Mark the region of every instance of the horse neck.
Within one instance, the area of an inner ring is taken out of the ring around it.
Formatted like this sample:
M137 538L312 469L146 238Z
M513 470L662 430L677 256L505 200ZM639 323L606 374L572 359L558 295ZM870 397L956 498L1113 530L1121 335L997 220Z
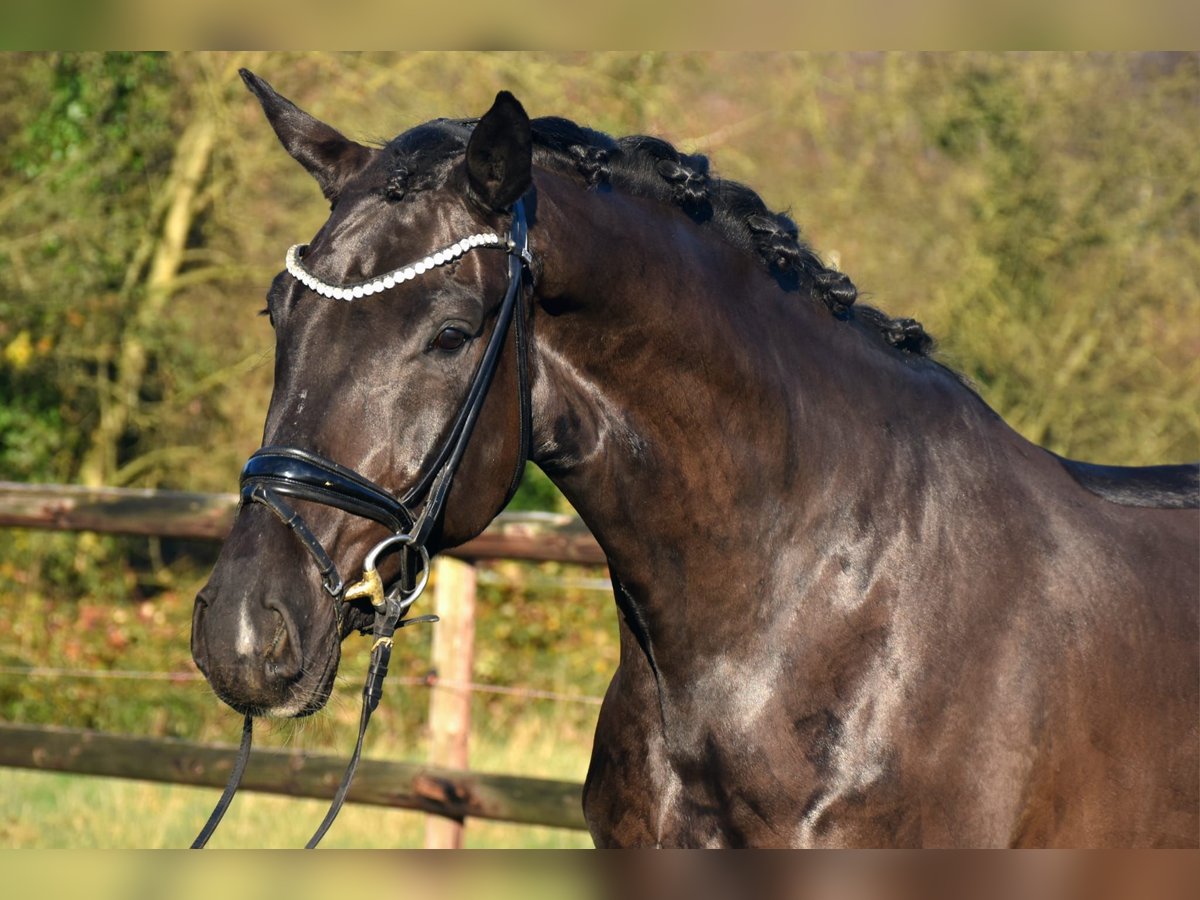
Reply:
M901 468L921 465L890 447L931 393L945 393L949 379L912 371L856 326L836 320L813 298L783 291L748 252L730 246L677 212L639 198L572 190L541 194L535 238L544 263L535 331L535 459L558 485L606 549L616 578L650 634L672 632L683 649L703 646L715 615L752 614L769 597L781 554L793 554L795 568L805 564L796 547L835 526L830 510L860 509L883 490L884 479L912 480Z

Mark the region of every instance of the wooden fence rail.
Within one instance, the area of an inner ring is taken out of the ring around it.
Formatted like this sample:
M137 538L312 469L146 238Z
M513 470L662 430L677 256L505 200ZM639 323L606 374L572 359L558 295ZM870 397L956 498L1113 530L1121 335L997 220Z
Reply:
M73 485L35 485L0 481L0 526L72 531L87 531L168 538L220 541L228 535L237 506L237 495L117 488L89 488ZM607 561L601 548L577 517L561 513L502 513L481 536L445 554L465 559L485 559L494 558L603 564Z
M467 817L584 830L579 783L465 771L411 763L363 759L347 799L351 802L416 810L460 821ZM189 742L175 739L130 737L68 728L0 724L0 766L223 788L237 752L235 747ZM347 761L333 755L256 749L252 753L242 784L247 790L328 800L336 790Z

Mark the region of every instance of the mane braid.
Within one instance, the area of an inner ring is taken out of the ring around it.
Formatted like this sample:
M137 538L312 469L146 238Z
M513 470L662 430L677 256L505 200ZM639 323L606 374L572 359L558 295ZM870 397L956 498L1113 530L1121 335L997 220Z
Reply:
M859 292L848 275L826 265L815 251L800 238L798 227L787 214L770 211L757 193L738 182L721 179L711 173L709 160L701 154L683 154L664 139L641 135L614 138L557 116L532 120L533 137L539 163L574 172L594 189L615 188L677 206L697 222L711 225L730 243L757 255L783 289L791 291L810 290L837 318L858 320L880 336L888 345L904 353L927 358L935 345L918 321L910 318L895 319L872 307L855 305Z
M715 177L704 154L685 154L661 138L639 135L615 138L560 117L543 117L531 121L536 163L576 175L592 190L620 190L678 207L699 224L715 229L727 242L757 256L784 291L811 291L839 319L857 321L879 336L886 345L913 356L929 357L935 343L916 319L893 318L875 308L856 303L859 292L849 276L825 264L814 250L801 238L797 225L786 213L770 211L757 193L740 183ZM385 146L390 156L389 175L382 195L391 202L399 202L419 191L443 184L452 158L464 149L475 119L438 119L402 134Z

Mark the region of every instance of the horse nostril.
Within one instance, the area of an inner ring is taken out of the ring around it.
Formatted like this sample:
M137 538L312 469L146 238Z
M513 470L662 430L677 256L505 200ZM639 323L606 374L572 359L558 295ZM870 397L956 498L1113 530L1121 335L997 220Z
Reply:
M201 591L197 596L193 611L191 638L190 642L193 659L200 671L207 676L208 670L207 664L208 658L204 627L204 615L208 608L208 602Z
M270 604L269 608L274 612L278 620L278 628L272 641L264 655L268 673L277 679L293 679L300 674L302 658L299 636L293 619L283 607L277 604Z

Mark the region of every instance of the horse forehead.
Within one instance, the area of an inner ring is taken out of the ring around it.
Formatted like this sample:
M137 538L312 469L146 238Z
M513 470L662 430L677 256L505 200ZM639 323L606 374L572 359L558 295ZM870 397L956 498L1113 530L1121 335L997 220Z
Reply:
M349 183L314 243L314 251L325 236L331 243L330 249L336 250L338 244L379 239L397 247L403 243L417 250L430 240L466 225L468 214L465 200L453 186L450 172L465 152L473 120L437 119L401 133L376 153L372 162ZM374 245L364 243L359 249L370 250Z
M385 262L397 264L415 261L455 239L465 236L470 227L469 214L465 201L448 188L429 191L406 202L389 201L378 188L368 187L350 194L338 203L306 253L307 262L314 267L333 266L344 271L329 271L330 275L342 280L371 277L381 273L375 270Z

